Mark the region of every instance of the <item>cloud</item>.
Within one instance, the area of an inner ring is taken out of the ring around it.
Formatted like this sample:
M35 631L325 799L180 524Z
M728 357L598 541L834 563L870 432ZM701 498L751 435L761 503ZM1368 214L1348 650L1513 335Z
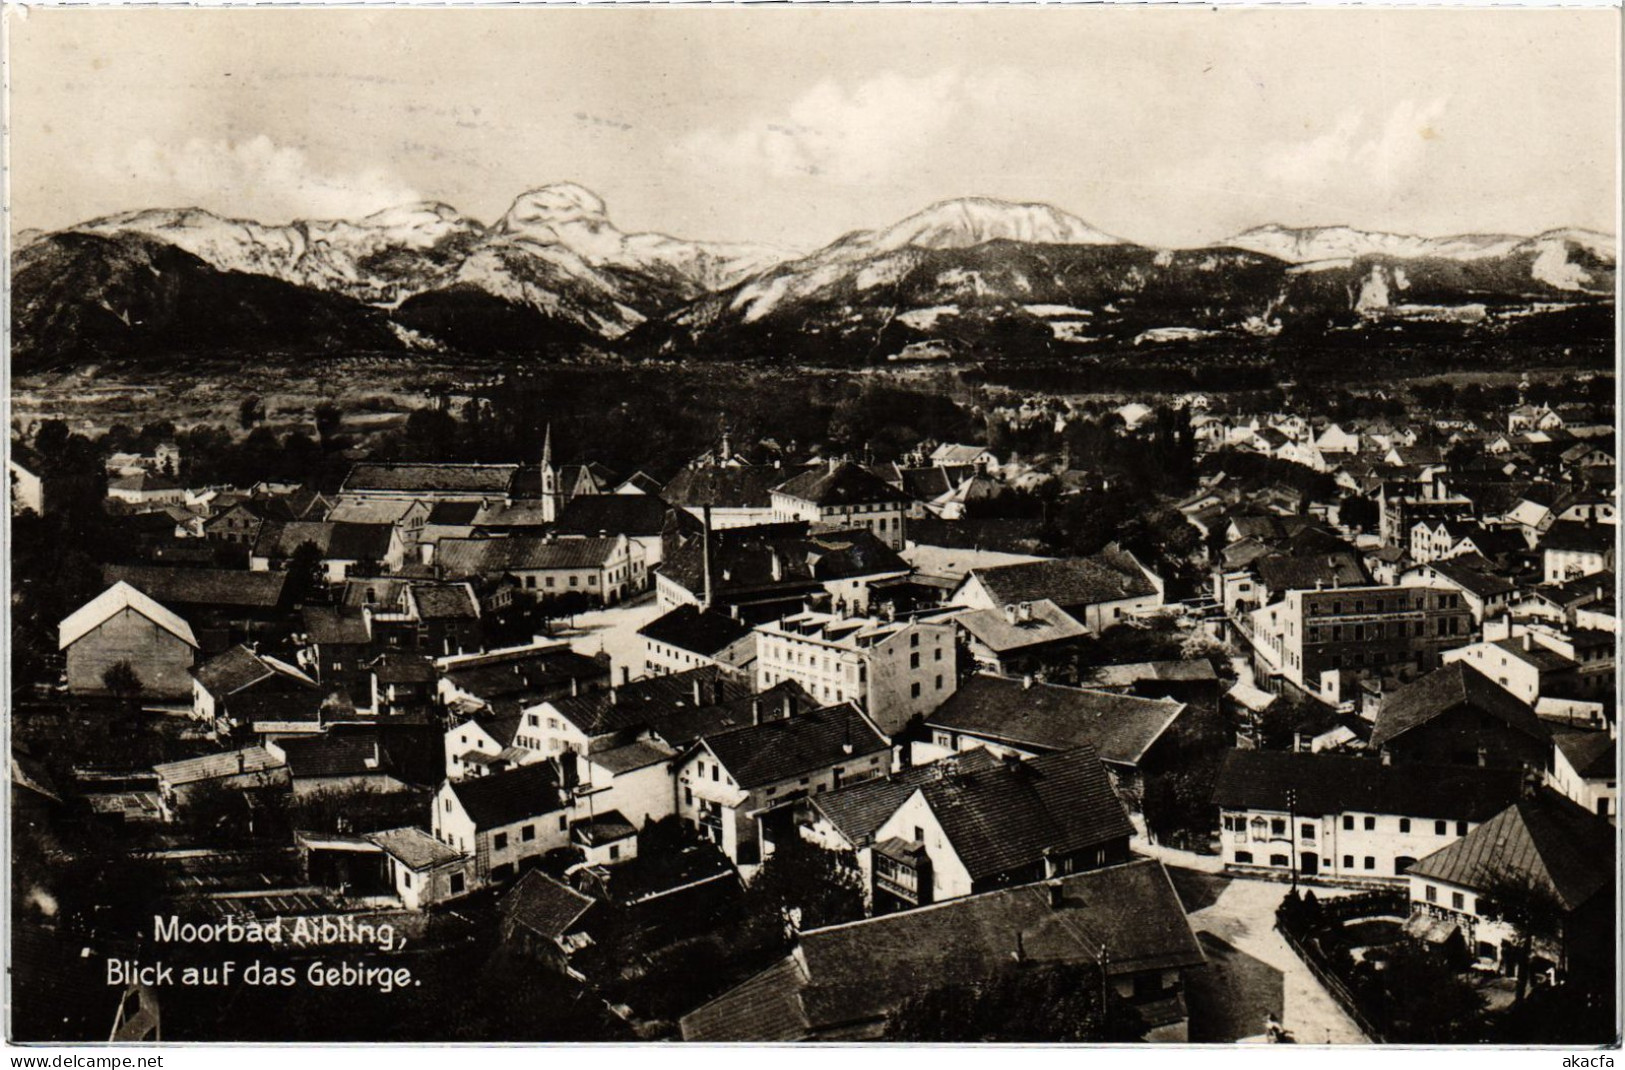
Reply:
M1352 181L1384 191L1399 189L1412 180L1424 161L1430 144L1439 137L1437 125L1445 114L1448 102L1444 99L1421 102L1407 100L1399 102L1384 116L1374 116L1364 109L1347 109L1326 132L1304 140L1276 142L1265 146L1259 157L1259 169L1265 178L1282 186L1287 194L1314 193L1327 186L1337 187Z
M744 177L791 178L814 176L836 184L854 185L884 181L908 167L927 149L974 120L973 114L1008 96L1021 76L998 72L980 73L967 77L952 69L925 76L909 76L888 71L847 86L828 79L811 87L777 113L756 115L736 127L705 127L682 141L677 150L689 165L704 172L726 167Z
M99 169L107 182L131 188L132 203L207 207L232 215L242 215L270 222L295 219L355 217L400 204L421 200L420 194L387 170L375 168L352 172L325 171L313 164L301 148L277 144L265 135L239 141L191 139L182 144L166 144L143 138L121 153L102 158Z

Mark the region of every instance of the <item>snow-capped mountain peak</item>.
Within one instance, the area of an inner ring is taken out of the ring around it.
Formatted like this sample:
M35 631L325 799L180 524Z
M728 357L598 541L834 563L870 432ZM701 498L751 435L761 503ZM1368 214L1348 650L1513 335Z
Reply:
M1251 229L1214 245L1242 249L1267 255L1292 263L1311 263L1336 260L1347 260L1369 255L1383 255L1404 258L1436 257L1451 259L1470 259L1503 255L1524 239L1515 236L1499 234L1473 234L1434 238L1363 230L1343 225L1295 228L1273 223Z
M967 197L938 202L884 230L853 236L867 253L891 251L909 247L940 249L968 248L998 239L1036 244L1081 245L1122 244L1122 240L1098 230L1080 218L1047 204L1010 202L984 197Z

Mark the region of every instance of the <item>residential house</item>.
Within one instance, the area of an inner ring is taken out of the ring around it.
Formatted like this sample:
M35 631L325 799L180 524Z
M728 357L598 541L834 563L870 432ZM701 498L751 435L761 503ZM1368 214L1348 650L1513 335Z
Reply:
M953 622L844 616L824 612L808 611L756 626L756 678L758 691L791 680L822 703L859 702L882 730L893 735L915 717L928 714L953 694L958 684L955 633Z
M1618 812L1617 789L1618 772L1615 739L1609 732L1583 729L1553 727L1554 754L1553 770L1548 782L1552 788L1591 812L1615 820Z
M406 559L416 559L420 542L433 508L431 501L416 499L411 500L374 498L365 496L341 495L334 503L325 520L336 523L387 524L397 529Z
M233 720L232 708L236 698L252 693L257 696L272 694L291 696L293 701L313 704L320 703L320 689L316 682L301 670L276 658L241 645L229 649L192 669L193 681L192 716L209 724Z
M1027 760L1014 757L967 771L953 768L952 758L936 764L937 776L924 779L880 824L862 855L874 913L888 913L1007 886L1023 884L1128 861L1133 827L1095 750L1088 745Z
M1458 928L1471 955L1510 974L1523 965L1525 940L1532 944L1528 967L1533 974L1553 971L1559 980L1578 975L1605 982L1613 976L1615 958L1617 833L1610 821L1550 790L1540 789L1518 800L1457 841L1421 859L1408 873L1412 913ZM1555 905L1558 923L1556 937L1521 933L1494 902L1498 891L1509 886L1528 889Z
M1165 870L1157 861L1143 859L1034 884L1002 889L862 921L800 932L792 953L679 1020L683 1039L700 1043L882 1040L895 1013L910 999L937 988L993 980L1018 967L1081 966L1099 969L1118 996L1133 1005L1150 1028L1148 1040L1181 1042L1188 1038L1184 991L1184 972L1204 965L1205 959Z
M929 463L935 467L952 467L969 466L985 471L997 468L999 463L996 456L983 445L944 443L933 449L929 456Z
M159 473L143 471L110 481L107 487L107 498L134 506L145 507L166 504L181 504L186 496L186 489L173 478Z
M1459 661L1469 665L1533 708L1543 696L1561 696L1574 690L1578 666L1572 659L1533 640L1532 634L1526 631L1520 636L1471 644L1443 653L1442 660L1446 665Z
M116 666L128 665L140 685L139 698L146 701L190 700L194 684L190 672L200 647L187 621L124 581L116 582L59 623L59 649L65 656L68 691L77 695L107 695L107 674Z
M202 792L219 790L249 792L286 790L289 783L289 772L282 753L273 747L251 746L235 750L210 754L154 766L161 809L165 821L173 821Z
M1509 606L1517 591L1516 587L1492 562L1475 553L1434 560L1405 571L1399 579L1407 586L1422 586L1459 593L1463 603L1471 612L1474 625L1481 625L1487 617L1498 615Z
M772 489L793 474L777 466L759 465L688 467L679 472L660 492L665 501L697 518L708 514L711 526L718 530L772 523L777 518L772 497Z
M1323 753L1235 750L1226 754L1215 784L1213 802L1219 809L1221 856L1228 872L1251 876L1292 874L1338 883L1405 884L1407 871L1420 859L1463 836L1519 798L1524 774L1511 769L1388 764L1365 758Z
M659 606L666 611L683 604L704 605L753 624L800 609L807 600L828 597L834 605L859 614L879 608L878 588L909 576L909 565L872 532L863 530L810 534L800 523L714 532L708 537L691 538L672 547L657 574L656 587Z
M110 584L125 582L185 618L192 626L201 650L213 655L239 643L276 640L285 630L291 614L290 602L293 592L287 573L255 573L244 570L137 564L133 565L108 564L102 567L103 582Z
M677 760L677 815L716 844L735 865L759 864L772 851L775 840L796 835L794 819L798 800L836 789L848 783L884 775L891 768L891 743L854 703L848 702L771 718L760 717L752 724L702 736Z
M1097 666L1088 673L1082 685L1090 689L1115 691L1145 698L1166 699L1210 709L1217 709L1220 695L1220 681L1211 661L1206 658L1187 658Z
M555 539L551 537L515 536L500 538L442 538L435 547L433 564L437 573L445 578L464 579L478 577L514 576L527 594L546 600L573 594L600 605L615 605L645 589L647 578L642 551L623 534L605 537Z
M375 499L477 502L510 497L512 488L521 466L516 464L436 464L409 462L379 462L369 461L354 465L341 486L340 495Z
M858 465L848 462L832 462L826 467L810 468L771 488L774 521L800 520L826 529L841 530L850 529L867 530L893 551L904 547L904 517L910 502L903 493Z
M592 944L592 938L583 929L583 918L598 901L560 882L542 871L532 870L524 874L504 895L500 903L501 935L503 942L547 963L562 972L569 971L570 958L577 951Z
M270 521L261 528L250 555L249 566L252 571L287 571L300 547L311 543L317 550L324 580L330 584L339 584L352 574L365 576L400 570L405 560L406 549L400 530L390 524L319 521Z
M611 681L610 657L603 654L589 656L575 652L564 640L482 653L450 656L437 659L439 702L449 708L510 713L544 701L608 689Z
M487 776L443 783L433 800L432 830L436 838L474 861L468 876L471 890L514 879L523 868L530 868L548 851L568 845L573 803L571 775L572 763L540 762Z
M472 860L456 849L443 843L422 829L410 826L366 834L365 838L382 849L388 859L391 882L405 909L418 911L463 896L473 889L468 873Z
M914 743L912 752L915 763L931 761L950 754L983 747L997 755L1033 757L1090 746L1128 796L1133 794L1147 768L1158 766L1158 744L1187 708L1179 702L983 675L967 677L953 697L925 719L929 740Z
M11 510L14 515L24 512L31 512L38 516L45 516L45 479L39 472L25 465L15 458L8 458L7 465L11 498Z
M1125 551L1108 550L1091 557L1040 561L973 569L955 592L950 602L974 609L1003 610L1004 606L1048 599L1094 633L1163 605L1162 581Z
M756 639L753 628L734 617L688 603L670 610L641 628L638 633L644 640L644 672L650 675L685 671L697 667L711 665L738 672L749 678L755 675Z
M999 609L971 609L955 614L953 619L978 671L1004 676L1034 675L1061 680L1075 679L1077 660L1089 630L1047 598L1038 601L1007 605Z
M641 550L646 569L652 569L659 565L663 556L663 537L671 508L661 498L648 494L626 495L604 493L579 495L570 499L553 526L553 531L562 538L624 535Z
M1353 682L1367 675L1423 672L1437 667L1442 652L1473 638L1473 615L1461 594L1425 586L1363 586L1288 590L1283 600L1240 617L1241 632L1249 639L1254 655L1254 670L1260 679L1281 681L1331 706L1353 700Z
M1382 751L1398 763L1478 765L1544 771L1551 765L1551 739L1549 730L1528 704L1464 661L1458 660L1419 678L1388 695L1379 709L1371 740L1372 748Z
M1578 578L1612 570L1615 566L1615 542L1618 530L1614 525L1566 521L1554 524L1545 531L1538 544L1543 558L1544 582L1550 584L1565 583Z
M363 791L377 793L394 793L409 790L409 786L390 765L377 733L335 732L299 738L289 738L265 744L267 750L282 757L287 769L293 793L296 798L328 793Z

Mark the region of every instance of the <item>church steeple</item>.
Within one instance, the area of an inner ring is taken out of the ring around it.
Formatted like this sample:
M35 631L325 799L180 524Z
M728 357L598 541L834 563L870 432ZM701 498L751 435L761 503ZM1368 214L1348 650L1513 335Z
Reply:
M544 433L544 443L540 465L540 493L544 523L555 522L561 505L558 481L558 474L552 462L551 425L549 422Z

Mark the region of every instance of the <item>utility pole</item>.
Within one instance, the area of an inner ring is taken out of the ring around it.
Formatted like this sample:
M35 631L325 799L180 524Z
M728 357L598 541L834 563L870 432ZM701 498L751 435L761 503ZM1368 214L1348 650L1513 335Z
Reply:
M1297 796L1295 788L1288 788L1286 795L1286 800L1289 812L1288 835L1291 853L1292 892L1296 895L1298 887L1298 857L1296 815L1296 804Z

